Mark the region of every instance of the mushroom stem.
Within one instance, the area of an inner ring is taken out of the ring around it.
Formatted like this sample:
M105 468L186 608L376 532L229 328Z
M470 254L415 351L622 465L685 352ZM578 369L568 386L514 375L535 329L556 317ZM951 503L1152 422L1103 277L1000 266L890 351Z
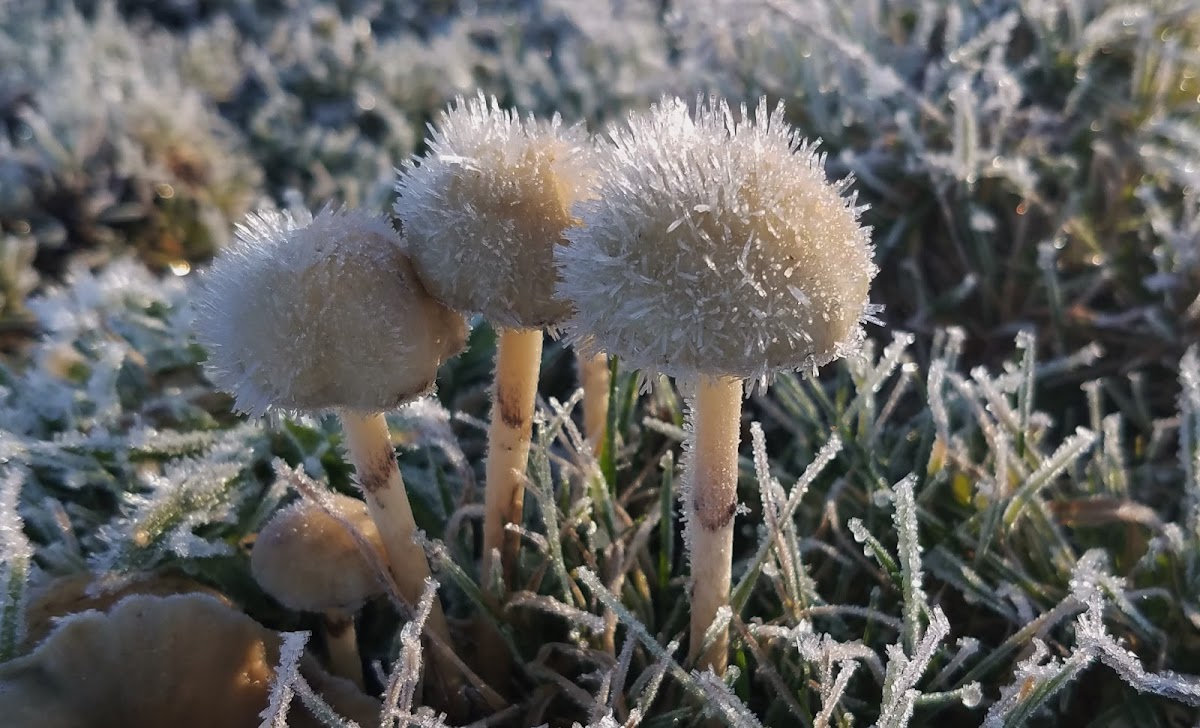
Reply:
M365 414L340 409L339 414L346 436L348 448L363 491L370 515L377 527L388 558L389 571L402 596L411 605L415 606L423 594L425 578L432 576L423 548L413 540L417 528L383 414ZM432 659L440 686L446 693L443 697L450 701L456 701L461 678L456 668L434 649ZM449 628L439 600L435 599L426 626L446 644L450 644Z
M491 574L493 550L500 549L502 570L506 583L511 584L514 579L519 542L518 534L506 532L506 524L522 522L524 491L523 477L526 472L531 439L532 420L542 351L542 330L505 329L499 333L486 467L485 514L483 541L483 575Z
M591 445L593 455L599 457L604 447L609 406L610 384L610 374L609 361L606 354L599 353L587 358L577 353L576 357L581 382L584 392L583 409L584 434Z
M364 678L357 643L356 632L353 615L341 610L330 609L323 612L326 645L328 650L330 672L335 675L346 678L354 682L360 689L364 688Z
M690 636L691 655L701 669L708 667L722 675L727 663L728 635L725 629L701 655L705 634L715 619L719 608L728 604L731 582L733 528L737 504L738 455L742 398L742 380L734 378L715 378L700 376L696 383L691 415L693 428L690 456L687 532L691 565L692 585Z

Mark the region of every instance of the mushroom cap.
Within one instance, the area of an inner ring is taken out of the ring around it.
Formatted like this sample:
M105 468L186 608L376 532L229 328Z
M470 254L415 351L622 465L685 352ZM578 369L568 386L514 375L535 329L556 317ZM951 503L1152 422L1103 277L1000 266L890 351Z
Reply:
M784 121L782 105L769 113L764 97L753 114L735 115L724 100L699 101L694 117L683 100L666 98L646 112L630 114L627 128L610 133L612 143L596 153L599 173L595 197L574 206L583 223L565 232L571 243L556 250L561 278L558 295L574 304L575 313L565 326L568 340L586 353L601 350L620 356L632 366L685 379L703 376L757 379L781 370L811 368L856 350L863 336L860 321L868 311L869 285L876 271L869 229L860 225L853 196L842 196L851 181L828 182L823 169L823 158Z
M383 591L376 574L362 554L354 538L339 522L310 501L299 501L278 512L259 533L251 553L251 570L258 584L283 605L293 610L315 612L330 610L354 611L365 601ZM345 495L335 494L333 500L335 507L368 541L385 564L386 553L377 528L364 502Z
M237 231L237 240L214 261L197 307L197 339L210 350L209 368L215 385L234 395L236 408L254 416L273 411L318 411L337 407L370 412L385 411L432 389L439 364L463 349L467 332L464 319L428 295L401 249L398 235L386 218L360 210L326 208L315 217L267 211L250 214Z
M54 629L56 620L67 615L93 610L104 612L126 597L135 594L162 596L177 594L204 593L229 606L232 604L225 596L213 589L182 575L170 573L149 573L129 575L109 575L84 572L60 577L49 582L37 589L26 606L26 634L22 645L31 646L36 644Z
M420 162L408 161L398 181L395 211L403 223L404 244L423 282L435 296L460 312L480 313L499 327L536 329L557 324L570 313L568 304L555 298L554 249L566 243L563 232L576 223L570 208L591 186L590 143L582 126L563 127L557 115L548 122L520 118L516 111L502 110L494 97L489 101L482 93L468 101L461 97L441 118L428 143L429 152Z
M252 728L260 724L259 713L267 707L271 681L280 656L281 638L248 617L205 595L148 596L138 595L123 599L106 614L92 611L67 617L33 653L0 665L0 712L7 728L74 728L85 725L95 728L205 728L219 726ZM377 721L381 704L358 691L349 681L331 677L308 654L301 659L300 674L341 714L369 726ZM288 715L292 728L314 728L321 724L296 700Z

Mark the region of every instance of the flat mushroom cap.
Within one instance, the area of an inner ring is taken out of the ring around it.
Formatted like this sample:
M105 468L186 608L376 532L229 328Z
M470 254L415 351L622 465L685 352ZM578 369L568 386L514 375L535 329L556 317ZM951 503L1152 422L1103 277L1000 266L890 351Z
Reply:
M431 389L440 364L463 349L466 333L464 318L429 296L400 247L400 238L386 218L359 210L323 210L315 218L268 211L249 215L238 228L236 241L214 261L197 307L197 338L210 352L209 368L215 385L234 395L237 408L253 416L272 411L319 411L338 407L370 412L388 410Z
M215 590L185 576L169 573L113 574L99 574L84 572L57 578L39 587L33 594L25 608L26 632L23 647L34 646L53 630L57 620L68 615L92 610L105 612L126 597L136 594L158 596L198 593L206 594L229 606L233 606L226 597Z
M769 113L764 97L752 115L743 107L736 116L725 101L698 102L694 117L683 100L666 98L647 112L630 114L628 128L612 132L612 143L596 152L599 175L594 198L574 206L583 223L565 232L571 243L556 250L561 278L558 295L572 303L576 312L566 325L568 340L588 353L601 350L619 356L634 367L687 379L700 375L757 379L781 370L810 369L857 349L863 336L860 322L869 309L869 285L876 272L869 229L860 225L853 196L843 196L850 182L829 183L820 156L784 121L782 106Z
M271 682L280 656L281 638L255 621L206 595L156 597L137 595L122 600L109 613L87 612L69 617L32 653L0 665L0 711L6 728L148 728L212 728L253 728L260 723L259 713L267 707ZM307 654L300 661L300 673L338 713L367 726L377 722L381 704L357 690L349 681L331 677ZM288 714L291 728L316 728L320 723L296 700Z
M548 122L520 118L516 112L500 109L494 97L489 102L482 93L468 101L461 98L444 114L428 142L429 152L420 162L408 161L397 183L398 198L394 210L402 222L406 248L423 282L435 296L460 312L480 313L496 325L511 328L536 329L555 325L570 313L569 305L555 298L554 249L566 243L563 232L577 222L571 214L571 205L588 193L592 175L588 162L591 147L581 126L563 128L557 115Z
M310 501L300 501L278 512L259 533L251 554L251 571L261 587L286 607L299 611L356 610L364 601L384 591L376 574L362 554L354 538L338 521ZM333 500L335 507L367 540L377 553L382 563L386 563L386 554L377 528L362 500L335 493Z

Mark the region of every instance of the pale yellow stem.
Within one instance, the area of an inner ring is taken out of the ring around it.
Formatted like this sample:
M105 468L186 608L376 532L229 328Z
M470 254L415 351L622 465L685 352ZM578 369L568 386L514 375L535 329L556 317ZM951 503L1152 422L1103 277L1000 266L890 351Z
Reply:
M409 605L415 607L423 594L425 579L431 576L430 566L422 547L414 541L417 527L394 452L385 418L382 414L365 415L341 410L340 415L351 457L364 493L370 516L376 525L388 557L388 568L399 591ZM433 649L430 664L435 670L434 681L443 693L440 697L449 707L458 702L462 680L459 670L438 651ZM425 628L435 634L447 646L451 644L449 628L439 600L435 599Z
M581 384L584 390L583 409L584 435L590 443L593 455L599 456L605 441L609 406L610 384L610 369L607 355L600 353L590 357L585 357L577 354L577 362Z
M691 413L693 428L690 463L687 531L691 564L692 584L690 635L690 651L700 668L710 667L718 674L723 674L727 664L728 648L728 630L721 633L708 650L699 655L706 632L715 619L718 609L728 604L731 584L733 526L737 505L738 451L740 436L740 417L742 401L742 381L738 379L700 377L697 382Z
M522 522L524 484L532 433L532 421L540 367L543 333L539 330L502 330L499 335L495 369L493 399L488 438L488 450L486 466L485 513L483 540L483 574L485 578L491 573L494 550L500 550L503 575L511 588L514 577L519 543L519 535L506 532L506 524Z
M364 680L359 652L357 646L356 632L353 615L337 610L328 610L324 613L325 639L329 657L330 672L335 675L349 679L355 683L361 690L364 686Z

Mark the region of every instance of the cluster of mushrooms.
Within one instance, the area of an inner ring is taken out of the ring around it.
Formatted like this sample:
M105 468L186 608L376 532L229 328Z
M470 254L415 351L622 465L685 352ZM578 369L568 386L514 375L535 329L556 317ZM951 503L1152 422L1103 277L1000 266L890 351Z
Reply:
M715 97L689 104L669 97L596 140L578 126L520 116L481 95L455 102L441 117L424 154L401 169L395 210L403 235L386 215L330 207L314 216L267 211L251 215L208 273L198 315L198 338L209 349L212 377L248 415L337 412L365 502L339 497L340 520L302 503L281 511L257 538L251 565L263 586L287 607L324 614L332 669L361 685L362 676L353 633L353 612L380 586L368 568L355 566L364 540L348 538L345 521L365 535L405 600L415 605L430 574L383 414L432 390L439 366L465 346L468 315L480 314L499 331L488 441L481 575L513 576L517 544L510 523L522 523L523 495L544 332L562 333L578 353L584 394L585 429L595 448L601 442L608 391L608 355L645 374L673 376L689 400L689 441L686 445L683 506L691 569L690 647L699 664L724 672L729 645L723 631L703 639L729 598L743 394L779 370L810 370L859 347L874 269L872 245L846 181L829 183L820 156L785 121L782 108L733 109ZM434 649L428 665L440 694L426 699L447 705L464 686L449 654ZM444 648L452 644L445 616L435 603L425 633ZM282 555L281 542L309 541L308 556ZM489 636L480 633L477 650L487 652Z

